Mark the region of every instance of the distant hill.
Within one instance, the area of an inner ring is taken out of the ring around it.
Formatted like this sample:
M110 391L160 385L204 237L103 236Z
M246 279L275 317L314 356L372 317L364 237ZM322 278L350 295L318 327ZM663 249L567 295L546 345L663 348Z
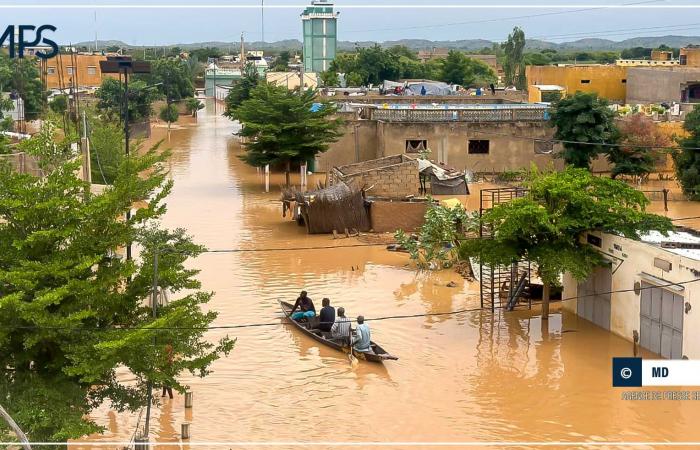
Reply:
M532 50L552 49L565 51L570 50L587 50L612 51L635 47L657 48L661 45L677 48L692 44L700 46L700 36L683 36L669 35L657 37L636 37L618 41L595 38L588 38L562 43L556 43L540 40L530 39L526 40L526 48ZM492 46L496 42L479 39L444 41L436 41L420 39L401 39L378 43L384 47L402 45L414 50L429 49L435 47L473 51ZM266 50L301 50L302 44L297 38L272 42L245 42L247 48ZM210 41L211 42L181 43L158 47L179 47L185 50L208 47L229 48L235 51L239 48L240 42L236 41L232 42ZM352 51L356 46L365 47L375 45L375 41L338 41L338 49L342 51ZM144 46L131 45L117 40L103 40L97 42L98 48L102 49L114 46L133 49L143 48ZM86 41L72 45L93 48L94 41Z

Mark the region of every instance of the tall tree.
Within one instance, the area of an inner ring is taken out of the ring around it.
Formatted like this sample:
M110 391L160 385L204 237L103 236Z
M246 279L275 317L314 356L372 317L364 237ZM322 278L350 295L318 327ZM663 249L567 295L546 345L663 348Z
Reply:
M129 122L138 122L149 118L152 113L152 102L159 98L160 94L154 89L149 88L144 80L136 80L129 83L129 98L128 102L129 116ZM111 78L105 78L96 93L98 101L97 108L106 113L113 119L119 119L123 114L124 87L118 80Z
M509 36L507 42L503 44L504 56L504 62L503 66L505 74L505 80L508 85L513 85L522 90L526 88L526 84L524 60L524 49L526 41L524 31L518 27L515 27Z
M167 101L172 102L194 96L193 73L187 61L177 58L168 57L155 60L152 64L152 69L150 74L146 75L142 75L138 77L149 85L157 85L157 90Z
M287 186L290 186L290 170L292 162L306 162L328 149L329 144L339 139L343 135L340 129L342 120L334 116L337 110L328 102L317 102L314 90L307 90L300 93L288 90L284 87L264 83L252 90L250 98L242 103L236 114L243 126L240 134L248 139L245 147L246 153L241 158L249 164L258 167L270 164L282 164L285 168Z
M0 92L6 92L10 91L18 93L24 102L25 118L28 120L34 120L40 117L44 110L46 95L41 82L40 75L36 60L32 58L17 58L11 59L5 54L0 51Z
M185 268L185 260L204 251L181 230L162 230L156 222L166 209L163 201L171 190L163 165L168 154L152 149L141 156L135 155L123 161L113 185L99 195L91 194L90 185L77 178L78 162L66 161L58 165L42 179L0 167L0 341L0 397L4 406L33 442L61 442L104 430L89 418L89 413L107 401L116 409L134 411L146 404L147 384L170 385L182 392L185 388L176 378L183 370L205 377L213 361L232 348L233 342L225 337L217 343L206 342L202 335L217 315L214 311L204 312L200 308L213 294L200 291L195 271ZM149 306L154 277L159 287L170 290L175 298L159 308L155 319ZM118 256L128 242L140 243L143 249L139 260L127 260ZM137 203L144 205L128 220L123 220L123 212ZM43 133L31 139L43 140L37 146L52 145ZM171 346L177 358L169 365L167 346ZM128 383L116 372L125 368L130 372ZM8 436L4 422L0 420L0 436ZM157 250L159 256L156 275L154 262Z
M242 78L234 84L225 99L225 109L223 115L233 120L238 119L237 112L238 109L244 101L250 98L251 92L261 81L255 66L251 63L247 63L244 69Z
M559 100L552 114L551 124L556 127L555 138L563 141L564 150L561 155L567 164L580 168L588 168L592 160L600 153L605 153L608 149L604 144L615 144L619 138L619 131L614 122L614 112L609 108L606 100L600 98L594 93L577 92L572 96Z
M651 230L656 230L665 233L673 228L668 218L644 212L649 200L640 192L622 182L592 175L587 169L568 168L563 172L550 172L540 173L535 170L526 184L529 189L528 196L497 205L482 216L483 225L493 229L493 238L473 240L464 243L461 250L463 256L470 255L476 256L482 264L508 266L525 258L534 263L544 284L542 316L547 319L549 311L549 294L551 286L559 284L559 279L564 273L568 273L578 280L586 279L593 269L604 261L600 253L581 241L584 232L595 230L617 234L633 239L639 239L642 234Z
M683 127L688 134L688 136L679 140L680 150L674 153L674 160L676 168L676 175L684 193L694 200L700 200L700 107L696 106L686 117Z
M639 113L621 119L619 123L620 135L620 146L611 146L607 148L606 155L609 162L613 164L612 173L613 179L619 175L626 175L643 176L653 171L655 162L659 155L665 154L664 149L656 149L652 147L664 147L670 144L670 138L660 130L651 118L643 114Z
M283 72L289 70L289 64L291 57L291 53L287 50L282 50L278 56L275 60L273 66L271 70L274 71L281 71Z

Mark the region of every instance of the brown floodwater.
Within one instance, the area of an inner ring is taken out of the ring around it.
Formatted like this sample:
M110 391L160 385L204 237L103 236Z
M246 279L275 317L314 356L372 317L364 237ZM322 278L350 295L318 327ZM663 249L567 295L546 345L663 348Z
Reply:
M360 314L370 317L432 313L479 307L478 284L466 281L452 271L416 273L405 254L387 252L381 246L337 249L202 254L189 264L199 270L204 289L217 292L207 307L219 312L216 325L280 322L272 327L212 331L206 336L214 340L227 333L238 340L233 353L213 364L213 373L204 379L184 377L194 393L194 409L185 410L183 396L162 400L153 410L150 439L160 442L179 442L180 423L191 422L192 442L211 442L201 448L261 448L256 442L326 442L315 448L335 448L330 442L520 442L509 448L536 448L539 441L604 442L700 441L700 403L671 401L622 401L622 389L611 388L611 356L632 356L632 344L569 314L560 314L558 307L544 328L536 310L509 313L471 312L448 316L421 317L370 322L374 340L401 359L381 365L362 362L353 369L343 354L321 346L282 321L277 299L292 299L304 288L318 305L322 297L330 297L334 306L344 306L352 318ZM273 175L270 193L266 193L262 176L239 160L241 149L230 121L214 114L210 101L196 123L187 120L171 131L171 175L175 183L164 222L167 227L185 227L196 241L212 249L246 249L346 245L358 242L354 239L333 240L330 236L311 236L289 219L282 218L278 192L284 176ZM93 442L130 441L140 414L115 413L106 405L92 414L108 431L70 446L74 449L94 448ZM389 448L405 448L407 444L395 444ZM226 441L240 444L215 445ZM563 443L562 448L580 447ZM612 444L601 448L623 448ZM453 280L458 287L445 286Z

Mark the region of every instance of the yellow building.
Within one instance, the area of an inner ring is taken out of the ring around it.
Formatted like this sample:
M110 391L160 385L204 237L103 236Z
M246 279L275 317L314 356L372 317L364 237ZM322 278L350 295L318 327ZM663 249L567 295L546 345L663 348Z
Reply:
M555 66L526 66L526 73L527 80L529 85L554 85L563 87L568 94L573 94L578 91L596 93L601 97L614 102L624 102L626 97L627 68L623 66L611 65L559 65Z
M71 86L74 78L78 87L99 87L103 78L107 76L116 78L117 74L107 74L103 75L100 69L99 61L105 61L107 57L102 55L80 54L68 55L70 54L60 54L46 61L42 66L45 73L47 89L66 89Z
M535 103L545 102L549 103L554 102L566 96L566 90L563 86L553 85L530 85L528 88L528 103Z

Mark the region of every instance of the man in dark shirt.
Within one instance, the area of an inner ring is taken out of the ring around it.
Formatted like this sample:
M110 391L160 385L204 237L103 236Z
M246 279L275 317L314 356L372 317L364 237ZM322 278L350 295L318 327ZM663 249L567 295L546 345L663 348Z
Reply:
M313 318L316 314L314 305L311 299L307 295L307 291L301 291L300 295L297 299L290 313L291 318L298 321L304 318L308 319ZM298 308L299 312L295 312Z
M323 298L322 303L322 308L319 315L320 322L319 325L319 329L323 331L330 332L331 329L335 320L335 310L330 304L330 300L327 298Z

